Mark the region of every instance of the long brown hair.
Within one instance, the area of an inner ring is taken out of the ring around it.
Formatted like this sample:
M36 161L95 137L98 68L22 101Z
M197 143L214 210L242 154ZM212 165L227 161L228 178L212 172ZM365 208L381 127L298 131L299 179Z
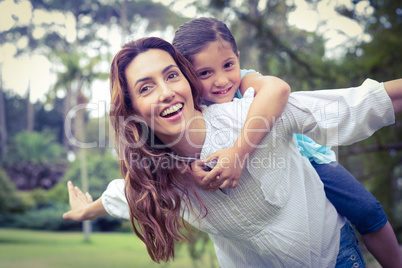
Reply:
M125 74L126 68L136 56L151 49L159 49L168 52L176 63L191 86L195 109L200 110L199 102L201 87L191 65L183 56L178 53L174 47L163 39L153 37L145 38L124 45L114 58L111 67L111 101L110 118L116 134L116 146L120 158L119 162L121 174L125 180L125 193L130 209L131 220L135 233L146 245L149 255L155 262L166 261L174 257L174 241L182 241L187 239L181 230L182 226L187 227L182 217L185 209L193 209L190 197L195 197L199 206L199 217L202 212L207 213L206 209L197 194L194 182L190 179L188 164L174 157L170 149L162 144L141 118L135 115Z

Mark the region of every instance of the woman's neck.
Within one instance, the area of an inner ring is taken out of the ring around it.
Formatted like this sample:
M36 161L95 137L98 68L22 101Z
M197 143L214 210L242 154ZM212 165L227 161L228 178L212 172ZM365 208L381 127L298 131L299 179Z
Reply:
M170 147L177 155L184 156L199 157L205 140L206 134L206 127L203 115L200 111L195 110L195 115L189 126L179 142Z

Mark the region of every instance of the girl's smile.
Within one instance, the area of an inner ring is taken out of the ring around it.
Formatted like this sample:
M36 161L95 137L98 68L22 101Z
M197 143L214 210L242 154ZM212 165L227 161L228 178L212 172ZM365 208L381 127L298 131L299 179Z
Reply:
M240 66L238 55L232 49L229 43L223 40L219 40L210 43L205 49L193 56L193 65L198 77L200 80L203 87L203 98L214 103L223 103L231 101L240 85L241 81Z

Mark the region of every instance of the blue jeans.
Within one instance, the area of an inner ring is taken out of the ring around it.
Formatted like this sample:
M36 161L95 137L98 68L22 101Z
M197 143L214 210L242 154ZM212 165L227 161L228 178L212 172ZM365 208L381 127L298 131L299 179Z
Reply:
M366 267L363 257L360 250L358 246L358 242L354 230L348 222L341 228L340 246L336 264L335 268L349 268Z
M384 226L387 222L387 218L380 204L373 195L348 172L342 165L337 162L333 162L329 164L318 164L314 162L311 162L312 166L314 167L323 183L325 193L328 199L335 207L339 214L346 217L356 228L359 233L363 235L375 232Z

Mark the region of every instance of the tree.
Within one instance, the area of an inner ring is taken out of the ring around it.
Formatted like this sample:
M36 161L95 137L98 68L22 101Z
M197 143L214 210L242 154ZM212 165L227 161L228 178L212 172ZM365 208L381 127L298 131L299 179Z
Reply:
M3 91L2 84L1 67L0 70L0 125L1 151L1 159L5 158L7 154L7 143L8 135L7 130L6 117L5 112L6 112L4 99L4 95Z
M23 199L18 194L15 186L9 179L6 173L3 169L0 169L0 215L1 213L10 212L19 212L23 210L24 210L25 205L23 203Z
M240 59L243 68L249 68L256 69L262 73L278 76L288 82L294 90L311 90L319 88L333 87L338 78L335 74L338 68L333 61L328 59L324 60L323 58L325 51L323 38L315 33L305 31L290 26L287 19L287 14L296 7L290 2L270 0L266 1L252 0L244 0L241 4L237 1L210 0L210 4L218 11L212 12L216 17L227 23L236 39L241 55Z
M367 77L371 77L383 81L400 78L402 74L402 54L399 37L402 33L402 22L400 4L396 1L387 0L383 1L372 0L368 2L372 8L372 13L362 14L357 11L356 5L351 8L342 6L337 9L339 13L364 25L366 33L371 36L371 40L360 44L350 49L340 67L347 71L348 80L362 80ZM378 132L370 139L347 148L342 148L341 152L342 160L345 164L372 192L380 201L396 232L400 241L402 241L402 222L401 213L402 188L400 183L402 164L402 138L401 115L396 118L396 124ZM359 0L354 2L358 4Z
M13 143L10 147L9 155L4 165L6 171L8 175L20 191L21 190L31 190L38 187L48 189L58 182L58 181L64 173L66 166L64 149L56 142L54 136L49 134L34 132L30 133L25 131L26 132L21 132L14 137Z

